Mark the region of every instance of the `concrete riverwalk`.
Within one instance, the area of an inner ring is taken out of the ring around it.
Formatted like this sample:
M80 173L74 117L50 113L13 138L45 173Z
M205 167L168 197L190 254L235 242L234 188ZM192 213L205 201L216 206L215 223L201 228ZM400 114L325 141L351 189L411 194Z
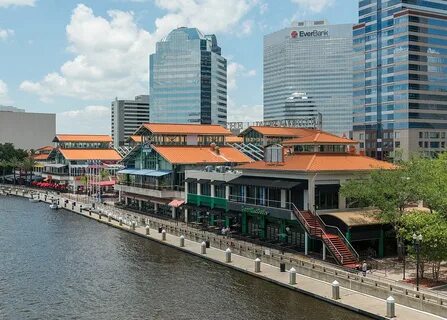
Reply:
M66 209L91 219L108 225L163 244L232 268L305 294L377 319L387 319L387 302L382 299L350 289L344 286L340 286L340 299L334 299L332 282L319 280L301 273L300 265L293 266L298 272L296 276L296 284L290 282L290 272L280 272L280 268L264 262L268 260L261 257L260 270L256 270L254 259L237 254L235 248L231 254L231 262L228 262L228 254L221 248L213 247L213 241L208 249L202 244L202 240L187 234L187 230L175 229L168 230L160 234L158 229L163 225L158 221L147 216L145 221L133 221L118 215L112 211L100 213L89 210L87 204L77 202L75 206L71 200L67 205L63 196L51 195L35 192L34 196L43 201L46 197L46 202L50 203L52 197L59 200L60 205ZM426 319L447 319L444 317L438 316L414 309L400 304L395 304L395 319L421 320ZM29 193L21 189L10 193L14 195L29 197ZM181 240L180 236L185 233L185 239ZM391 297L394 292L390 292Z

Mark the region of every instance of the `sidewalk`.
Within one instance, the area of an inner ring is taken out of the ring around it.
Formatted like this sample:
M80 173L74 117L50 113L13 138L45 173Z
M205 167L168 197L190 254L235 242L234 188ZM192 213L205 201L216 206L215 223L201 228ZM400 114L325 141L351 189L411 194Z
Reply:
M341 300L333 300L331 291L332 287L330 283L306 276L302 274L297 274L297 285L289 285L289 276L287 272L280 272L279 268L266 263L261 263L261 273L254 273L254 263L253 259L232 253L232 263L225 263L225 252L218 248L208 248L205 255L201 254L201 244L198 242L186 239L184 248L179 248L179 236L172 234L166 234L166 241L162 241L162 235L158 233L158 226L165 225L175 233L185 224L179 223L177 226L174 222L151 218L114 208L100 206L102 210L108 210L111 216L115 216L114 219L124 218L121 227L118 221L113 219L109 222L108 217L91 212L91 217L86 209L80 212L80 203L77 204L73 211L87 217L109 225L162 243L178 249L213 261L221 264L229 266L235 269L297 291L313 296L317 298L378 319L385 319L386 307L386 302L381 299L342 287L340 291ZM401 305L396 304L396 319L409 319L413 320L432 319L443 319L443 318ZM146 237L146 227L142 225L137 226L133 231L131 225L133 219L140 219L140 222L151 222L150 235ZM192 237L199 235L199 241L207 234L200 235L200 232L185 225L186 228L192 233ZM71 202L67 207L68 211L72 209ZM48 196L46 202L50 202L51 196ZM61 204L63 204L63 199L61 199ZM81 204L86 208L86 204Z

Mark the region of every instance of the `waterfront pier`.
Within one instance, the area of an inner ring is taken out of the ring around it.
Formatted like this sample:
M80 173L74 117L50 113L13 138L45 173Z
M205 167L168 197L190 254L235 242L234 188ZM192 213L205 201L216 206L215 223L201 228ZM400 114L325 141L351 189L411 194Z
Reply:
M371 287L375 287L379 290L382 284L367 278L358 280L354 274L349 275L340 270L335 272L330 268L311 261L285 261L289 271L293 267L296 271L294 281L290 281L290 276L289 272L282 272L277 264L278 260L265 252L259 251L254 247L244 247L243 243L217 236L212 237L192 228L187 228L174 222L164 221L149 217L136 215L129 212L128 216L124 215L124 211L114 210L110 207L110 212L99 212L90 208L88 204L70 200L65 198L61 195L41 193L34 191L34 196L48 203L58 199L63 208L66 200L70 201L65 209L96 221L134 234L223 265L279 285L311 296L376 319L386 319L388 310L387 298L391 296L396 300L395 311L396 319L426 320L433 319L445 319L442 312L446 310L447 298L437 297L438 301L432 301L433 297L424 292L420 292L418 297L411 297L411 290L405 290L409 300L413 298L418 302L413 304L414 308L404 305L405 301L402 298L402 293L397 286L389 286L385 297L381 298L362 292ZM30 191L23 189L13 189L4 192L19 196L30 197ZM340 284L338 297L334 300L332 283L335 279ZM416 307L423 308L432 308L439 315L415 309ZM202 241L210 241L210 246L206 248L206 254L203 254ZM225 250L231 246L231 258L230 263ZM256 268L255 258L261 259L260 268ZM110 219L100 219L101 215L110 217ZM323 267L327 272L322 277ZM159 228L167 232L159 233Z

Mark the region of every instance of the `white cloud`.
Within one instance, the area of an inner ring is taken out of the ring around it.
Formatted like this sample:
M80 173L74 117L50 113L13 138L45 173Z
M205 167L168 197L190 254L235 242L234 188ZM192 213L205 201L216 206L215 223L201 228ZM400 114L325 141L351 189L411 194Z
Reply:
M241 27L240 36L246 36L251 34L253 29L254 23L254 21L252 20L247 20L243 22L242 21Z
M0 0L0 7L4 7L17 6L34 6L36 1L37 0Z
M268 3L260 3L259 6L259 13L262 15L267 12L269 8Z
M120 11L108 11L109 20L94 15L91 9L82 4L77 6L73 12L70 22L66 28L66 32L69 44L68 49L76 55L73 59L66 62L61 66L60 71L47 74L42 80L37 82L25 81L19 86L22 90L39 95L43 100L47 100L54 96L65 96L86 99L109 99L115 96L131 97L135 95L147 92L147 84L148 54L154 47L153 37L146 31L137 27L135 23L133 13Z
M335 3L335 0L290 0L293 2L298 4L302 9L309 10L315 12L320 12L327 8L331 6Z
M227 67L227 86L229 90L236 89L237 87L237 79L242 76L243 77L252 77L256 75L256 70L253 69L249 70L244 66L243 65L236 62L230 62Z
M166 33L179 26L194 26L205 33L226 32L231 32L237 26L239 22L252 8L258 4L258 0L155 0L156 5L170 12L163 17L156 20L157 29L163 33Z
M249 10L258 4L256 0L155 0L156 5L168 11L166 15L155 20L156 29L152 34L137 26L133 13L115 10L108 11L108 18L95 16L92 9L82 4L78 5L73 11L70 22L66 28L67 37L69 44L68 49L75 55L73 59L66 62L61 66L59 71L49 73L39 81L23 81L20 88L24 91L39 95L42 101L46 101L55 96L65 96L86 99L110 99L116 96L129 97L148 92L148 57L155 49L155 43L168 34L171 30L180 26L195 26L205 33L232 32Z
M251 106L247 105L238 105L228 96L228 122L244 122L263 121L263 105L255 105Z
M0 29L0 41L2 40L6 40L10 37L14 35L14 31L10 29Z
M12 103L12 101L9 96L9 92L7 84L4 81L0 79L0 104L7 104Z
M64 133L97 133L110 134L110 108L105 106L88 106L81 109L73 110L60 113L57 114L57 132Z

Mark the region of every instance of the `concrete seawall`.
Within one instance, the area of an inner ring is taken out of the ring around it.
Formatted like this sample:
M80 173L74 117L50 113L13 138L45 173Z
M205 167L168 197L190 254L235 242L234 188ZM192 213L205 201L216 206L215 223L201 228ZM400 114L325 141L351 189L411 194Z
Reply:
M119 216L112 217L85 209L88 205L78 202L74 207L71 200L65 209L96 221L169 246L181 251L201 257L262 279L333 304L376 319L386 319L386 301L377 297L384 289L377 286L374 281L367 278L363 279L353 279L357 276L352 274L347 276L342 272L338 273L317 264L289 261L285 261L288 269L292 267L297 270L296 280L297 284L290 284L289 272L280 272L278 265L278 260L269 255L244 249L232 246L231 263L226 262L225 249L231 246L231 240L225 240L214 238L208 238L211 245L204 255L201 243L204 239L199 235L179 228L166 226L162 222L153 220L148 216L144 224L138 224L132 225L132 221L119 221ZM399 304L396 305L396 319L447 319L440 316L446 315L443 311L447 310L446 306L441 303L438 316ZM340 283L340 299L332 300L332 288L331 283L334 279ZM254 258L261 257L261 272L255 272L255 265ZM21 189L10 193L18 196L29 197L29 193ZM391 291L387 288L387 295L398 296L403 293ZM163 240L163 234L157 232L159 227L166 229L165 240ZM423 301L420 296L409 302L417 304ZM184 247L180 246L180 235L185 236ZM59 199L62 207L65 200L62 196L52 195ZM52 196L48 195L46 200L49 204ZM42 192L39 196L42 201L45 197ZM149 226L149 236L147 234L146 222ZM397 298L396 303L400 303Z

